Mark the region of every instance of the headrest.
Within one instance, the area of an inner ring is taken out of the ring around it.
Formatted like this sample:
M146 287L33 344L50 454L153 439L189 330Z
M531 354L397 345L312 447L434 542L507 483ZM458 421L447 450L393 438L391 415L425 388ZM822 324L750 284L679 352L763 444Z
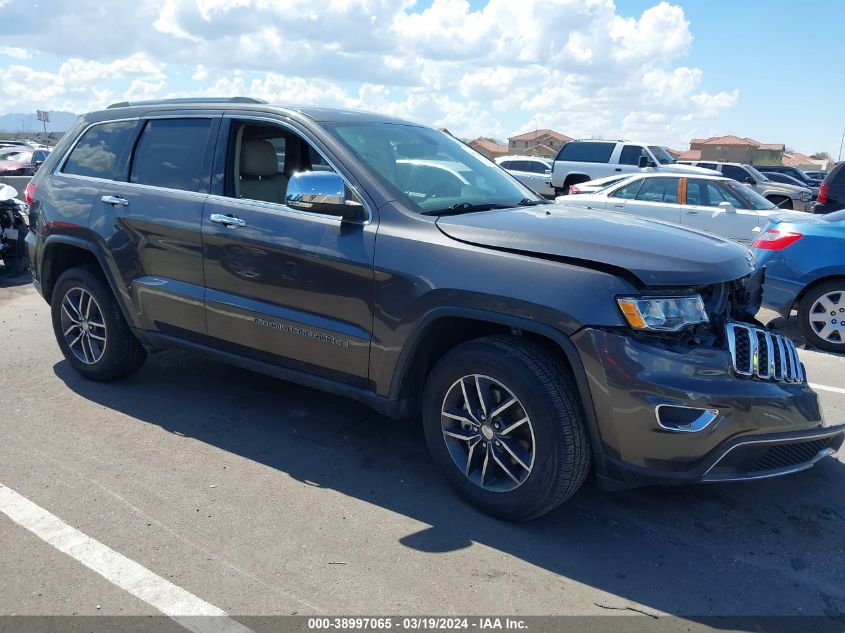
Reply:
M254 177L261 176L269 176L278 173L278 161L274 146L269 142L265 140L253 139L245 139L242 144L240 163L240 169L241 175Z

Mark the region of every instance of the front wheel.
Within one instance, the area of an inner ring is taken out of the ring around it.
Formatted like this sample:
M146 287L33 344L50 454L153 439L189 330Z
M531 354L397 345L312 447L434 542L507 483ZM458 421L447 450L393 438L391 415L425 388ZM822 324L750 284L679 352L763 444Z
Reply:
M97 270L90 267L75 267L66 271L59 277L51 296L51 309L54 332L58 343L66 359L79 374L91 380L107 382L125 376L140 367L146 359L146 352L131 331L112 292Z
M570 371L556 358L541 347L516 337L494 336L464 343L447 353L436 365L428 378L423 398L423 422L427 443L436 464L457 492L471 504L492 515L511 520L526 520L545 514L573 495L583 483L590 470L590 451L579 400Z
M845 277L825 282L809 289L798 304L798 318L802 333L812 345L820 349L832 352L845 353Z

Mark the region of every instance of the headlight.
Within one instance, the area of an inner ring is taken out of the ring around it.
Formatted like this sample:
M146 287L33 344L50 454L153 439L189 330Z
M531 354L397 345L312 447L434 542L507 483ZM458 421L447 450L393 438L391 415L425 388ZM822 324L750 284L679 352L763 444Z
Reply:
M805 192L801 191L799 195L800 200L805 201L810 200L811 196L810 192Z
M705 323L709 321L702 298L698 295L680 297L617 297L618 304L629 325L636 330L646 331L677 332L687 325Z

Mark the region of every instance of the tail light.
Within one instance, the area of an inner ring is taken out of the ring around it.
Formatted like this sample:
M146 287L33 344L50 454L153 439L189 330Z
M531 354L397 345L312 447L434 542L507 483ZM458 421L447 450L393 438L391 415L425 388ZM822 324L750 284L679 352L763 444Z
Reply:
M37 186L31 182L26 185L25 190L25 200L28 205L32 205L34 196L37 190Z
M753 248L778 251L782 250L802 238L803 234L795 232L783 231L773 228L759 235L752 245Z
M822 204L826 204L828 199L829 191L829 186L826 182L820 187L817 201Z
M576 186L578 185L570 185L569 190L569 195L574 195L579 193L582 191Z

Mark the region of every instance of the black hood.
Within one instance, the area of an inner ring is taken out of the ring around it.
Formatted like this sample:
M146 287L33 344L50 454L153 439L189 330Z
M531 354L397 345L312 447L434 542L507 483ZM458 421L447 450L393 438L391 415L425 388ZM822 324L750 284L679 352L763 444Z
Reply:
M607 269L623 269L648 286L685 286L704 285L738 279L754 272L754 259L749 250L740 244L711 235L669 224L635 217L630 215L555 204L470 213L439 218L437 225L448 237L468 243L510 251L554 257L581 265Z

